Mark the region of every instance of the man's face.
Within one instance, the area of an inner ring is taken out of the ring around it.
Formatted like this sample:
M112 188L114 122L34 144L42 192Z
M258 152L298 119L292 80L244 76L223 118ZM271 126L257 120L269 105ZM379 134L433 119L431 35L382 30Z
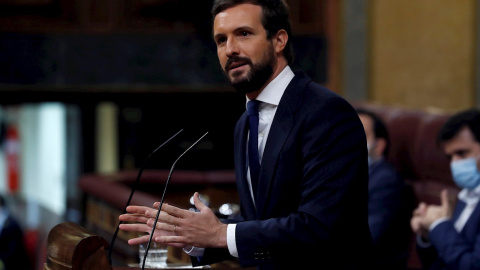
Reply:
M213 28L214 39L217 46L217 53L220 64L227 78L236 89L244 93L248 93L262 89L271 79L276 62L276 57L272 41L267 39L267 34L261 22L262 14L262 7L250 4L241 4L225 10L216 15Z
M374 123L373 119L369 116L365 114L359 114L359 117L364 127L367 143L369 146L368 153L370 157L374 158L378 158L375 149L376 140L374 130Z
M371 142L376 139L375 138L374 129L373 127L374 123L372 118L367 115L363 114L359 114L359 117L363 125L365 131L367 142Z
M478 159L480 156L480 144L475 139L474 135L468 127L464 127L458 134L454 136L451 140L447 141L442 144L444 152L447 156L450 161L455 161L473 157Z

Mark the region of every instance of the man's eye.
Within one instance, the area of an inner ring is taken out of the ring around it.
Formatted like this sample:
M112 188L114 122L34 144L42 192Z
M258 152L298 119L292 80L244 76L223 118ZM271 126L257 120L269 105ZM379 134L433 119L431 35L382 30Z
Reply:
M216 41L217 45L220 44L224 43L226 40L226 38L221 38L217 39L217 43Z
M244 37L249 35L249 32L245 31L242 31L241 34L241 36L245 36Z

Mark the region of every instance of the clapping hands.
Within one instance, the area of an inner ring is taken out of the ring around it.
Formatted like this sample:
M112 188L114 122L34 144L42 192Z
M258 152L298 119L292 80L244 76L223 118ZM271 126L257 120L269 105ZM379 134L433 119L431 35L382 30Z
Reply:
M440 194L441 204L439 205L428 205L422 201L419 205L414 211L410 222L412 230L416 233L421 235L424 240L428 240L429 227L436 221L443 218L451 218L453 209L453 203L449 200L448 195L448 191L445 189L443 189Z

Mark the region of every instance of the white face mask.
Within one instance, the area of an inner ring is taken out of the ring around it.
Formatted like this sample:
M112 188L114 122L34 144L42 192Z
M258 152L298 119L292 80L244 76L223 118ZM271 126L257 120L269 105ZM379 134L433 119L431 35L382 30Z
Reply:
M473 189L477 187L480 183L480 173L477 168L476 159L474 158L467 158L462 160L452 161L450 164L452 175L454 180L457 185L462 188Z

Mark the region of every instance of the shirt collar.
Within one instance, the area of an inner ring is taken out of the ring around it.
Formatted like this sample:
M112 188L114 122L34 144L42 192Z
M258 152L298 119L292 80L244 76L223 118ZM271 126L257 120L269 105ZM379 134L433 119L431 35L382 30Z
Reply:
M458 195L458 199L468 204L469 203L477 203L480 198L480 185L475 188L471 190L465 188L460 191Z
M256 100L273 105L278 106L278 105L283 94L288 85L295 75L289 66L286 66L279 75L270 82L260 93L257 97ZM247 96L247 103L249 100Z

